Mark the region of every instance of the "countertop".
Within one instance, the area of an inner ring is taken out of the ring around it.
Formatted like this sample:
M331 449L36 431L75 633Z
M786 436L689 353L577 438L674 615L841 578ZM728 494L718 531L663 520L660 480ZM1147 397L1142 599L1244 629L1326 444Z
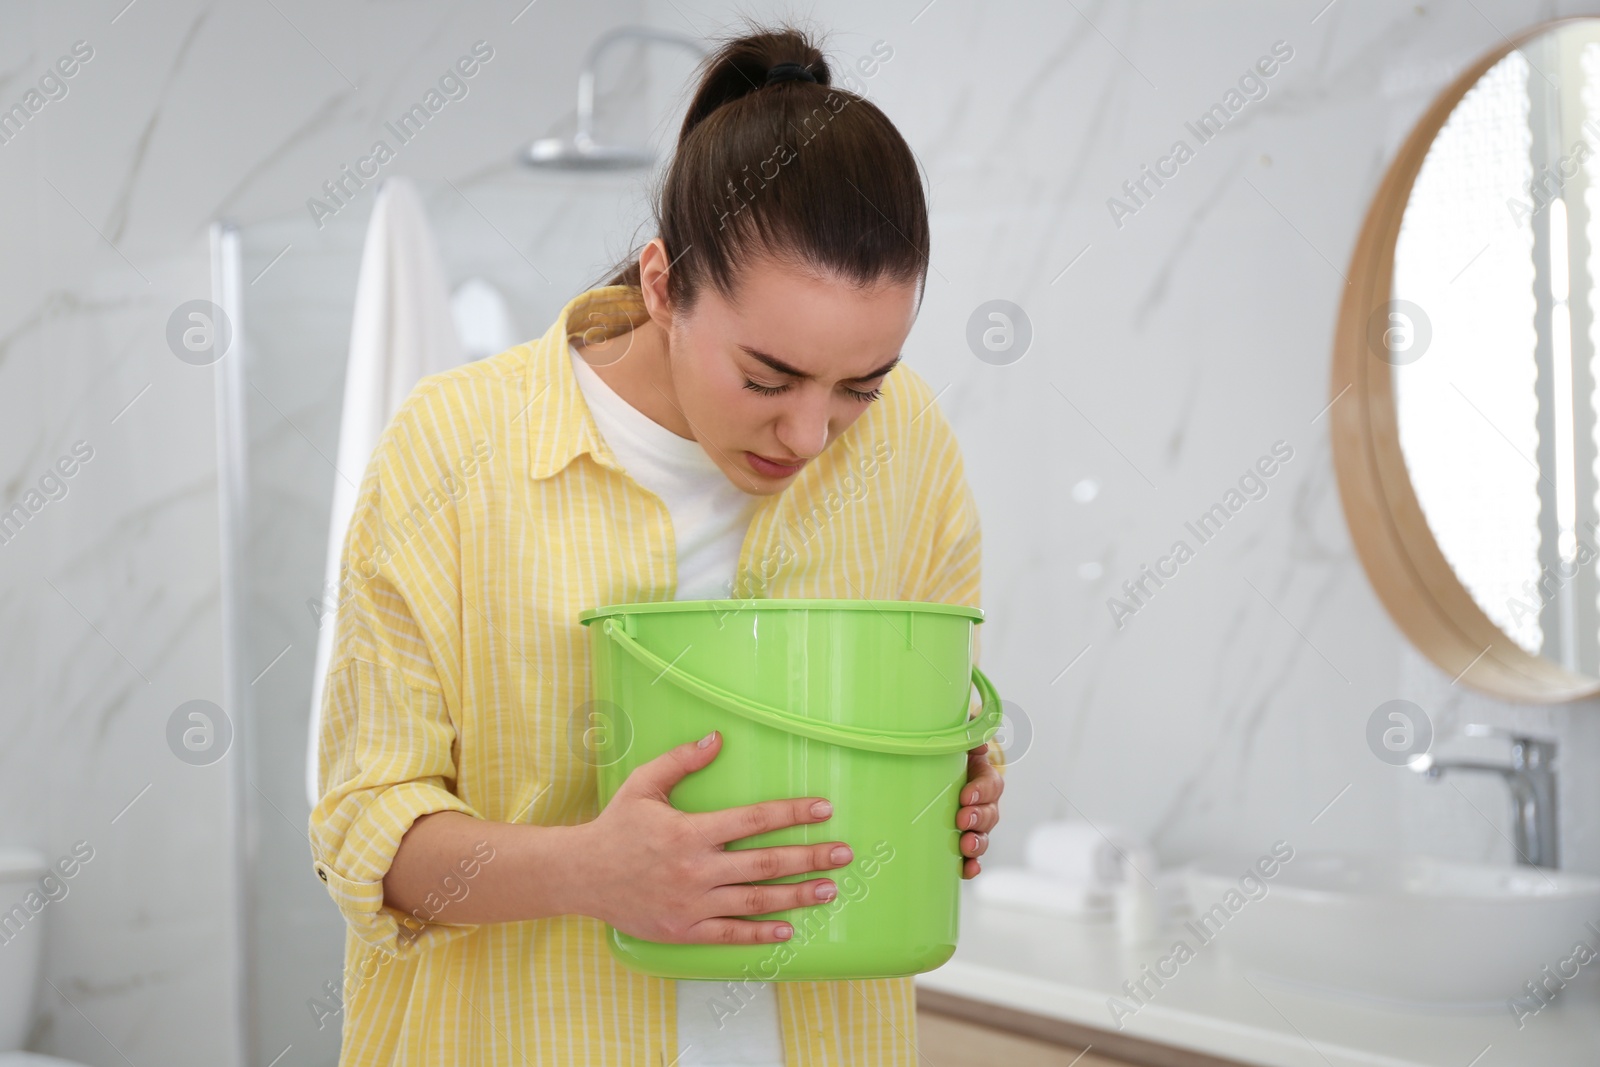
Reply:
M941 967L916 976L918 992L931 991L940 1002L955 998L981 1007L967 1017L982 1019L981 1005L998 1007L996 1026L1017 1013L1126 1038L1261 1067L1590 1067L1600 1064L1600 983L1590 971L1600 971L1600 960L1590 964L1544 1009L1519 1021L1508 1008L1492 1012L1430 1013L1308 992L1245 969L1228 956L1223 940L1203 946L1142 1005L1135 1005L1121 985L1167 954L1182 932L1182 916L1170 917L1152 942L1132 948L1121 945L1115 924L1031 913L976 900L971 882L963 883L960 937L956 954ZM1108 1003L1113 996L1138 1009L1117 1019ZM1118 1042L1108 1038L1100 1046L1111 1053Z

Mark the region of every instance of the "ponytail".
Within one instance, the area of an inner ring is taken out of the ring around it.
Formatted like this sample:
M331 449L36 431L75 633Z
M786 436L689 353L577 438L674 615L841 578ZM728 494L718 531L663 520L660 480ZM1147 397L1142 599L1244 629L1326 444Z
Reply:
M654 222L671 264L667 282L669 300L678 311L690 310L706 284L730 301L736 299L739 275L762 256L863 288L885 283L917 283L919 304L930 250L927 208L918 164L905 140L883 112L863 96L833 84L833 74L822 52L803 31L783 25L724 40L700 65L700 79L680 128L675 151L654 199ZM639 286L638 249L598 284ZM799 65L785 69L769 84L768 73L781 64Z

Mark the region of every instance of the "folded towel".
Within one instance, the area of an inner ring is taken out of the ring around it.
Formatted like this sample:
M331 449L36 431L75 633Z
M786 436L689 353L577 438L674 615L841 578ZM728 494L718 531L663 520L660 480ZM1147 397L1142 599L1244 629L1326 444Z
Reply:
M1125 881L1132 873L1128 868L1153 877L1156 865L1153 853L1145 843L1113 826L1104 825L1096 827L1083 820L1058 820L1038 824L1029 832L1025 847L1026 866L1038 872L1085 885L1092 889L1109 889Z
M1097 888L1067 879L1018 866L987 866L970 882L974 898L981 903L1000 906L1021 912L1070 918L1087 921L1108 921L1115 917L1119 907L1127 907L1131 896L1143 896L1143 892L1131 894L1120 889ZM1155 887L1151 897L1139 903L1147 912L1141 919L1147 935L1150 929L1160 929L1172 916L1188 914L1190 909L1182 870L1176 869L1149 875ZM1134 875L1142 887L1145 882Z
M1115 900L1110 890L1016 866L985 867L972 881L974 896L980 901L1037 913L1091 919L1108 919L1113 915Z

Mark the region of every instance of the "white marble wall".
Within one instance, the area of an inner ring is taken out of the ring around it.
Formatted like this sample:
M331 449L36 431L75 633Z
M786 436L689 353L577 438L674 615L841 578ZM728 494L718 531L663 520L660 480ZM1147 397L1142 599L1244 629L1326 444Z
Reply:
M1366 206L1395 148L1436 92L1501 35L1580 6L1526 3L1399 5L1340 2L1333 4L918 5L869 15L825 5L816 12L847 56L882 38L896 48L871 90L925 160L933 193L934 268L911 348L960 432L987 529L985 662L1030 723L1034 738L1008 784L1005 825L989 848L997 862L1020 862L1024 829L1036 819L1077 814L1147 836L1168 865L1216 848L1256 852L1280 836L1304 847L1401 849L1510 862L1509 802L1493 779L1440 788L1374 759L1365 742L1366 719L1384 701L1404 696L1433 714L1441 750L1494 754L1495 744L1456 738L1464 721L1526 725L1563 742L1566 866L1600 871L1593 791L1573 769L1600 754L1595 705L1521 710L1460 690L1409 649L1371 592L1345 529L1326 436L1330 339L1348 260ZM1106 203L1189 132L1187 127L1279 41L1293 49L1256 100L1118 226ZM966 318L980 302L999 297L1018 303L1033 321L1033 350L1007 368L980 363L962 342ZM1218 537L1201 547L1183 528L1279 440L1295 454ZM1198 551L1119 629L1106 601L1182 536Z
M317 586L354 263L371 188L317 232L304 202L474 40L490 41L496 58L391 167L423 181L453 276L484 272L510 291L525 334L539 334L568 295L641 235L640 187L624 179L533 175L505 163L524 140L568 129L581 52L605 29L633 20L700 35L733 29L736 14L792 11L781 4L337 3L72 5L0 0L0 106L9 106L80 38L96 53L0 156L0 507L18 500L77 439L92 441L96 455L0 556L0 836L57 855L86 838L97 856L51 909L48 978L33 1046L86 1063L257 1064L332 1063L327 1035L307 1033L304 1004L338 956L335 919L306 867L299 753L311 643L303 601ZM843 63L886 41L894 55L866 84L927 166L935 244L925 304L907 350L959 430L987 530L984 663L1034 731L1012 773L990 856L1015 863L1031 822L1074 812L1149 836L1168 864L1217 848L1257 851L1279 836L1306 847L1376 847L1508 860L1506 797L1494 781L1432 787L1373 758L1363 735L1372 708L1399 695L1427 707L1452 749L1493 751L1451 735L1466 720L1526 725L1563 743L1566 865L1600 871L1595 789L1575 769L1600 756L1596 707L1514 708L1462 691L1407 649L1371 591L1347 538L1329 458L1326 416L1330 333L1358 224L1389 156L1435 90L1503 33L1582 5L1476 0L1471 4L1307 3L822 3L806 12ZM228 216L244 226L251 348L252 573L248 679L259 677L249 746L209 767L187 767L167 751L164 723L181 701L223 698L213 371L178 362L164 340L171 309L209 291L207 225ZM1279 439L1295 454L1253 502L1119 630L1105 603ZM1268 89L1118 228L1105 204L1280 39L1295 49ZM623 56L606 77L609 129L671 143L686 60ZM996 297L1021 305L1035 330L1031 351L1005 368L978 361L964 339L973 309ZM267 914L245 923L234 871L245 846L255 850ZM297 951L240 953L265 923Z

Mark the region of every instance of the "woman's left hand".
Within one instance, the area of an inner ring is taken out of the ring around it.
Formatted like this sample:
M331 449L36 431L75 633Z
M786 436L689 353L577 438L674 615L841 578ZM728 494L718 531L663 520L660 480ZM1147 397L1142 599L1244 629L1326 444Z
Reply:
M968 778L960 793L960 806L956 815L956 827L961 831L960 852L964 857L962 879L972 878L981 871L980 861L976 858L986 850L990 832L998 822L998 800L1004 788L1003 778L987 757L988 742L968 751Z

